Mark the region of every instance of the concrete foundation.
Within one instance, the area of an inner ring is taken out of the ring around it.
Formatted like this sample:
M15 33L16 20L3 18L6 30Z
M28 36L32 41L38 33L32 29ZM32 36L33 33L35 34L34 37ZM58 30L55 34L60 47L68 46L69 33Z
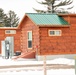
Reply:
M46 60L50 60L58 58L63 58L74 59L74 58L76 55L76 54L67 54L63 55L46 55ZM36 57L36 61L37 59L39 61L45 59L43 57L45 56L41 55L43 56L37 55Z

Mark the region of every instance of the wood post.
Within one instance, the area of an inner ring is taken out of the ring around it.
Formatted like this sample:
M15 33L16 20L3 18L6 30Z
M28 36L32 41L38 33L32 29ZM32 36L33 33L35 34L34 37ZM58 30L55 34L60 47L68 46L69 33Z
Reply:
M76 75L76 56L74 57L75 61L75 75Z
M75 75L76 75L76 56L75 58Z
M46 63L46 55L44 55L44 61L43 65L44 69L44 75L47 75Z

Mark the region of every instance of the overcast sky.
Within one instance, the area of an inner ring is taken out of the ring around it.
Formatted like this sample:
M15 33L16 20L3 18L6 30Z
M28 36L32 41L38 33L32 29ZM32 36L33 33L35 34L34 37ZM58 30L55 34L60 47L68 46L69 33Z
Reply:
M40 9L44 7L45 9L45 7L37 3L36 0L5 0L0 0L0 8L2 8L6 14L9 10L10 10L14 11L17 15L19 17L22 19L22 17L23 17L25 13L35 13L34 9L33 11L33 6L35 8L39 8ZM76 0L73 0L74 9L73 7L72 12L76 12ZM41 0L37 0L38 1L43 1Z

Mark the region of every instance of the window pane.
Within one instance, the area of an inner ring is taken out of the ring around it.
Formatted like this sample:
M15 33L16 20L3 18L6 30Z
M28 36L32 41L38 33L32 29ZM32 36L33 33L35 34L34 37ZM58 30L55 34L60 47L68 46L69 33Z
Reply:
M55 33L55 31L50 31L50 35L54 35Z
M28 41L28 48L32 48L32 41Z
M28 32L28 40L32 40L32 32Z
M57 31L56 30L55 35L60 35L61 34L60 31Z
M32 48L32 31L29 31L28 34L28 48Z

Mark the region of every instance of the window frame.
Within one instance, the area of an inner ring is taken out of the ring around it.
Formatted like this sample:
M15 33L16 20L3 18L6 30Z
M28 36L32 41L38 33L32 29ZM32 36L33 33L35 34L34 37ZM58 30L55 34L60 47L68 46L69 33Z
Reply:
M5 30L5 34L16 34L16 30Z
M51 36L61 36L62 35L62 31L61 30L50 30L48 32L50 37ZM55 33L55 34L50 34L50 31L54 31ZM56 31L60 31L60 34L56 34L56 32Z
M32 47L30 48L28 45L28 41L31 41L32 43L32 39L29 40L28 37L29 39L28 33L31 32L32 34L32 31L27 31L27 48L30 49L32 49Z

